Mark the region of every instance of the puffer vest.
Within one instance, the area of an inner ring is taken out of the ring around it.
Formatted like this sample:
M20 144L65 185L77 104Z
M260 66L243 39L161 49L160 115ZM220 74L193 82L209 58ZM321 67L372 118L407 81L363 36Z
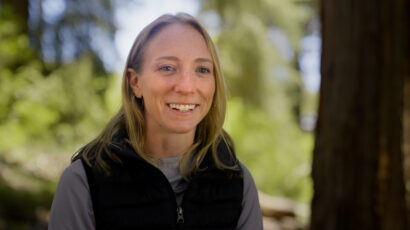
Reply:
M241 212L243 195L243 175L236 159L232 158L226 143L222 141L218 147L218 156L224 164L237 166L235 170L221 170L216 167L209 151L201 164L201 171L192 176L184 195L181 206L177 205L175 195L170 184L164 174L158 169L139 157L131 147L125 142L126 134L123 130L114 135L113 141L109 146L109 150L120 158L123 163L117 163L105 156L104 160L109 164L111 174L108 176L96 167L90 167L83 162L89 184L97 230L112 229L162 229L166 230L177 229L211 229L215 230L230 229L235 229Z

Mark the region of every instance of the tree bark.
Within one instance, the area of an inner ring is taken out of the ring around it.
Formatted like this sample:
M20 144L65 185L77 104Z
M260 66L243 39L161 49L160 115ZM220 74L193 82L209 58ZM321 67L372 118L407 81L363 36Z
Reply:
M6 10L11 10L16 16L16 21L19 25L20 30L21 28L21 32L27 34L28 30L29 9L29 0L7 0L2 3L4 5L1 5L1 0L0 3L0 7L3 7L8 9Z
M311 229L388 230L386 229L407 230L404 181L403 176L403 152L402 148L403 128L403 102L404 82L406 74L405 62L407 42L405 30L410 26L405 19L407 13L405 8L406 0L365 0L361 1L351 0L321 0L322 35L322 50L321 71L322 77L312 174L314 182L314 196L312 204Z
M407 220L410 221L410 42L408 42L407 42L405 50L406 50L405 69L406 75L405 79L404 102L404 107L403 124L404 122L403 131L403 143L404 159L405 159L403 167L404 167L406 188L407 188L406 192L407 208ZM406 16L407 16L405 20L408 22L410 21L410 1L407 1L405 8L407 13ZM406 41L410 40L410 24L406 29L405 34Z

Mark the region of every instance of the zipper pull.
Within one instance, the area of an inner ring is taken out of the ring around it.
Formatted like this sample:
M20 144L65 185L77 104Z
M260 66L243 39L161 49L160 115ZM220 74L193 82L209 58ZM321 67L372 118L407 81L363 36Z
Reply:
M177 210L177 223L181 223L180 224L184 223L183 211L182 207L178 206L176 212Z

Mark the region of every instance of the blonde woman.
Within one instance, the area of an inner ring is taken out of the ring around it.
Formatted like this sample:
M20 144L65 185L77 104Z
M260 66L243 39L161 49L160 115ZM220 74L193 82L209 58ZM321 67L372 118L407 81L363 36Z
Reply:
M226 95L223 77L215 46L205 30L196 19L189 15L180 13L176 15L163 15L144 28L135 41L129 54L123 76L122 89L122 107L97 138L79 150L74 156L71 164L64 172L61 178L53 201L50 218L49 229L221 229L262 229L262 219L255 185L249 172L235 157L233 143L228 134L222 128L225 116L226 104Z

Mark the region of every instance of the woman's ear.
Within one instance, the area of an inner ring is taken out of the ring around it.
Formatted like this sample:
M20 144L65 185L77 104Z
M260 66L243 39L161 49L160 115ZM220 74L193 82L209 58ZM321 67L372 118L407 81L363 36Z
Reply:
M128 68L126 74L129 83L132 90L134 94L137 98L142 98L142 94L141 85L140 75L136 73L134 69L130 68Z

